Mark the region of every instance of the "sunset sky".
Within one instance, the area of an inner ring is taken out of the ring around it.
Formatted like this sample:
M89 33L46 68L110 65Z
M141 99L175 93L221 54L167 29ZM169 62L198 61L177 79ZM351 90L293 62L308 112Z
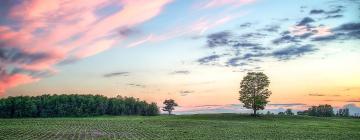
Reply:
M330 104L336 107L347 105L360 106L360 0L354 0L200 0L49 0L0 0L0 98L11 96L53 94L99 94L111 97L118 96L133 96L147 101L156 102L161 106L164 99L172 98L179 104L178 113L190 111L203 111L210 110L221 112L236 112L242 109L239 100L239 84L245 74L250 71L262 71L270 78L272 95L267 109L291 108L296 109L304 109L311 105Z

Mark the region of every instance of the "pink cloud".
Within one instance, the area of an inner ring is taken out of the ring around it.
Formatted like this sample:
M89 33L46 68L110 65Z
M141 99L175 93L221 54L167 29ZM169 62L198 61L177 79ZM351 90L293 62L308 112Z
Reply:
M15 53L18 55L24 55L21 61L12 61L10 59L0 66L3 72L8 67L17 67L15 68L31 71L56 71L52 66L70 57L82 58L92 56L109 49L114 46L117 42L124 40L126 36L118 36L114 35L117 29L124 27L130 28L145 22L160 14L166 4L170 3L172 0L155 0L150 2L145 0L121 0L117 1L99 0L90 1L86 0L53 0L49 1L37 0L27 0L11 8L7 16L16 21L16 29L11 26L0 25L0 41L4 43L10 53ZM9 76L1 77L0 88L3 93L6 89L14 87L19 84L23 84L39 80L29 75L16 73ZM98 17L95 13L95 11L107 5L112 5L114 4L121 5L122 9L112 14L105 17ZM29 60L25 57L33 57L36 61ZM12 50L9 48L17 48L17 50ZM13 72L5 72L8 74Z
M209 0L207 1L200 4L199 3L201 9L202 8L212 8L219 7L227 5L230 5L236 7L243 5L248 4L255 2L255 0Z
M18 85L25 84L33 82L40 80L35 78L34 78L30 76L22 74L16 74L12 75L6 75L1 77L0 86L0 95L5 92L5 90L16 86Z

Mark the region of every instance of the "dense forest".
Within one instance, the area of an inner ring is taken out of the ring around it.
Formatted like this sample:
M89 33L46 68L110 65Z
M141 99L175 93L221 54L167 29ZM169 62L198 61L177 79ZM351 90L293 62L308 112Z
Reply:
M87 116L110 115L147 115L145 116L155 115L159 114L159 109L156 103L148 103L132 97L125 97L117 96L119 97L110 98L100 95L82 95L73 94L69 95L52 95L30 96L23 96L11 97L0 99L0 117L5 118L30 117L66 117Z

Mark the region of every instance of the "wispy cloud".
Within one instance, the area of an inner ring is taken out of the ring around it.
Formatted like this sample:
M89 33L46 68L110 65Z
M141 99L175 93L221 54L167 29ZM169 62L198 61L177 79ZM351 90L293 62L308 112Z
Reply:
M190 74L190 71L186 70L176 70L178 71L174 71L170 73L172 75L181 74L185 75Z
M325 96L325 94L312 93L307 95L311 96Z
M194 92L193 90L182 90L179 92L181 96L186 96L191 93L195 93Z
M223 6L227 5L231 5L232 6L237 7L247 4L253 3L256 1L254 0L207 0L205 1L197 4L198 6L196 7L203 8L214 8Z
M210 34L207 36L207 46L210 48L221 46L229 45L231 40L230 41L231 36L231 33L227 31L222 31L224 32L221 32Z
M315 22L315 20L309 17L306 17L302 19L297 25L298 26L306 26L307 25L308 27L309 23Z
M213 64L213 62L214 62L220 58L220 56L218 55L209 55L211 56L207 56L199 59L196 61L199 62L201 64L207 65L208 64Z
M272 56L279 59L280 60L288 60L295 57L299 57L305 54L307 54L314 51L319 50L313 46L315 45L308 44L307 45L299 46L292 46L285 48L277 50L271 53Z
M109 78L109 77L120 76L127 76L131 73L127 72L112 72L114 73L109 73L102 76Z
M128 85L133 87L137 87L144 88L147 86L143 84L131 83L129 83Z

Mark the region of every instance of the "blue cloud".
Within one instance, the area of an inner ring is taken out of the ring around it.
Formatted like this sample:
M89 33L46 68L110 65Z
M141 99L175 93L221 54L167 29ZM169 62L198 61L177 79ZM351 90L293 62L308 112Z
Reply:
M117 4L113 3L109 3L109 4L103 6L96 9L95 11L95 15L101 18L103 18L111 15L114 14L119 11L122 10L123 6L122 8L122 5Z
M277 50L270 54L272 55L272 56L279 59L280 60L288 60L295 57L295 58L303 55L307 53L313 52L319 50L313 46L315 45L313 45L309 44L298 47L296 46L292 46L278 50Z
M269 55L265 53L247 53L242 56L240 57L235 57L230 59L226 62L227 66L232 66L234 67L239 66L243 66L248 65L249 62L260 61L261 57L262 58L265 57L266 57ZM260 59L258 59L256 58L260 58ZM241 61L243 62L240 62Z
M334 34L334 35L321 36L312 38L312 41L329 41L334 40L338 38L337 35Z
M321 9L314 9L310 11L310 14L318 14L325 13L325 11Z
M199 59L196 61L199 62L201 64L208 64L215 61L219 59L221 57L218 55L209 55L211 56L207 56Z
M231 33L227 31L223 31L223 32L214 33L207 36L207 46L211 48L215 47L220 46L228 45L230 42Z
M331 14L336 14L342 12L342 7L338 6L337 9L336 9L329 11L328 11L324 13Z
M237 48L238 47L250 47L251 48L256 47L260 47L260 44L254 43L240 42L241 43L236 43L233 45L232 46Z
M240 57L236 57L234 58L230 58L232 59L228 60L227 65L230 66L236 67L237 66L243 66L248 64L244 62L240 63L238 62L243 59Z
M290 43L302 42L297 38L297 37L289 35L285 34L287 35L284 35L279 38L273 40L272 43L275 44Z
M356 31L360 30L360 23L347 23L340 25L340 26L334 29L334 31Z
M329 15L325 18L327 19L336 18L340 18L344 16L342 15Z
M312 38L312 41L325 41L342 40L347 40L356 39L360 39L360 23L346 23L332 29L333 34L327 36L323 36Z
M269 32L278 32L280 28L280 26L278 25L267 25L266 27L261 30L263 30Z
M120 36L124 36L127 37L133 35L138 34L141 32L132 28L124 27L123 27L119 29L118 32L120 35Z
M241 28L246 28L251 26L253 24L249 22L247 22L240 25Z
M315 22L315 20L309 17L306 17L302 19L297 25L298 26L304 26L309 24L310 23Z
M51 57L51 55L44 53L39 52L37 53L29 53L17 48L13 47L8 47L5 45L0 44L0 59L2 63L12 63L25 64L29 64L36 63L43 60L47 59Z

